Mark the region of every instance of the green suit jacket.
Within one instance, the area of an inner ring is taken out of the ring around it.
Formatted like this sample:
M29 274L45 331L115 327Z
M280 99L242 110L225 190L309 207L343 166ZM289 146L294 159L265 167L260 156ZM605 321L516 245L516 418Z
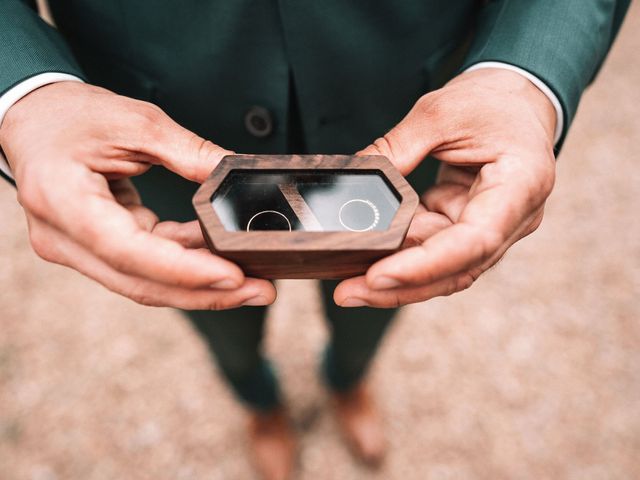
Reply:
M400 120L422 94L438 87L462 69L482 61L501 61L525 69L544 81L560 99L564 113L565 136L582 93L599 68L619 28L631 0L404 0L400 1L342 0L48 0L58 30L41 21L35 10L35 0L0 0L0 93L33 75L50 71L70 73L117 92L156 103L180 124L229 149L258 153L280 153L287 150L290 103L294 91L302 121L302 136L308 152L347 153L365 146ZM264 138L252 135L245 126L245 114L254 105L269 110L274 130Z

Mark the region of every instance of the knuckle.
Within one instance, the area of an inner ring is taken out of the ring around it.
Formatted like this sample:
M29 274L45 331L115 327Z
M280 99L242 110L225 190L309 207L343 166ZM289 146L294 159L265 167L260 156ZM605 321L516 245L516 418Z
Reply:
M46 261L52 262L55 258L54 250L51 246L50 240L47 236L45 232L40 228L36 227L31 229L29 233L29 237L32 248L36 255Z
M393 158L393 152L392 141L388 133L383 136L378 138L374 141L373 145L379 154L389 158Z
M103 247L99 245L99 241L97 240L93 243L96 244L96 252L116 271L124 273L128 273L131 269L131 263L128 258L124 255L116 248L112 247Z
M158 216L153 212L145 208L133 208L133 212L135 213L136 224L137 223L139 227L146 231L152 231L154 227L159 221Z
M165 115L162 109L156 105L152 103L143 101L136 101L137 103L138 113L146 120L150 122L156 122L161 119Z
M483 263L489 260L504 243L506 239L503 233L492 229L484 232L479 243L480 252L478 256L481 262Z
M467 289L472 285L475 279L470 273L466 273L457 276L447 281L447 282L443 296L449 296Z
M418 112L424 115L428 115L430 117L438 117L442 115L444 106L439 91L435 90L426 94L419 98L416 104L416 108Z
M550 171L545 174L542 179L540 183L540 190L541 196L545 199L550 195L554 187L555 183L555 170L554 172L555 165L549 169Z
M549 196L552 192L555 182L554 175L550 175L546 172L539 175L531 181L529 188L529 192L528 196L529 202L533 208L540 206Z
M470 233L474 238L473 248L469 255L469 261L471 265L480 264L484 264L492 258L505 242L506 238L505 234L492 228L476 226Z
M454 284L454 291L450 293L460 292L467 289L471 287L477 278L478 278L479 274L477 276L473 273L469 272L459 276L455 279Z
M531 223L528 233L530 233L534 231L541 225L543 218L544 212L544 208L541 208L539 213L536 215Z
M17 197L19 202L25 210L32 212L37 215L43 214L44 201L44 197L42 189L42 182L40 181L41 173L39 170L30 166L25 166L22 174L22 178L17 187Z
M194 141L199 144L197 149L198 155L198 159L202 161L206 161L210 159L210 157L215 153L216 147L214 143L209 140L202 139L202 138L194 134Z
M217 296L208 301L207 305L207 309L216 311L217 310L223 310L227 308L229 308L228 307L221 297Z
M158 297L150 292L145 288L141 286L137 285L133 289L126 294L126 296L135 302L142 305L149 306L161 306L163 302L160 302Z
M528 178L523 185L526 189L529 201L531 204L537 207L551 194L555 184L555 177L556 161L551 152L545 160L541 161L539 155L530 159L529 165L536 163L528 173Z
M162 109L152 103L140 101L136 101L135 107L133 110L133 122L139 127L152 136L157 134L165 118L165 115Z
M390 306L393 308L400 308L404 303L401 297L399 292L393 292L393 293Z
M116 242L112 242L94 227L88 224L82 234L83 239L82 242L90 250L110 266L110 267L118 272L127 273L131 270L131 265L132 261L125 248Z
M135 302L141 305L148 306L158 306L149 295L139 294L137 295L133 295L129 297Z
M431 91L429 93L422 95L416 102L416 108L421 111L424 111L429 109L431 105L434 96Z
M373 146L378 153L386 157L393 162L397 164L407 157L406 145L403 145L403 141L400 134L394 129L388 132L374 141Z
M185 174L192 178L196 176L198 169L198 164L205 164L210 162L214 162L219 151L216 145L212 141L204 139L196 134L191 134L188 141L188 152L194 151L197 162L187 162L185 166L186 169Z
M22 206L25 210L35 212L38 208L39 203L38 199L39 195L37 184L36 186L33 181L29 179L21 182L18 186L17 193L17 197L18 201Z
M83 220L82 216L79 216L78 220L78 224L82 226L81 231L81 235L84 242L87 245L93 246L93 249L98 252L104 251L104 246L105 240L103 236L97 226L91 221Z
M538 229L542 222L544 214L544 206L542 206L531 221L523 233L522 237L529 235Z

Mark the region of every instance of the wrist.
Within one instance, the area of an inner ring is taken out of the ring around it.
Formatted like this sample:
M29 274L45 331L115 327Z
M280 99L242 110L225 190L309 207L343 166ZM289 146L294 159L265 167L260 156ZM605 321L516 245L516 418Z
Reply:
M515 101L525 105L532 112L539 122L551 144L555 144L556 130L556 124L558 120L558 112L551 100L536 84L518 72L500 68L489 67L465 72L451 80L451 84L464 81L470 81L496 93L508 97L504 101Z
M9 176L17 180L20 168L19 164L25 159L25 155L19 155L18 150L22 151L24 146L38 141L45 132L38 126L38 122L46 117L53 120L44 120L49 122L48 127L51 127L56 120L56 108L62 105L70 106L66 95L63 102L59 102L59 92L70 86L87 86L82 81L72 79L53 82L40 85L15 98L9 107L4 112L0 124L0 148L4 154L2 159L6 165L2 169Z
M18 140L23 141L30 136L32 141L37 139L33 138L34 131L39 137L43 132L38 126L38 122L44 121L47 127L52 127L62 114L72 108L74 99L78 99L83 90L92 87L78 80L64 80L45 84L31 90L14 101L4 113L0 127L0 147L6 152L7 161L14 170L15 155L11 155L11 144Z
M67 73L52 71L37 74L27 78L16 84L0 95L0 125L2 125L5 116L7 112L12 106L30 93L46 85L62 82L68 82L85 83L82 79L75 75Z
M38 87L30 91L18 99L8 108L0 125L0 142L3 137L3 133L11 129L16 124L22 121L25 117L33 117L35 109L40 109L37 102L44 95L49 96L52 101L57 97L58 92L63 91L71 86L72 88L78 85L84 86L85 84L73 81L60 81L62 82L49 83Z

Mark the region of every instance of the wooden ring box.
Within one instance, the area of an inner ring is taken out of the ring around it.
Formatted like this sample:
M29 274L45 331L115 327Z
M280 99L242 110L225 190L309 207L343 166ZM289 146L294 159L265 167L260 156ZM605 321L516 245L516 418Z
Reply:
M418 195L385 156L310 155L230 155L224 157L193 197L193 203L206 241L212 252L239 265L248 276L263 278L313 278L318 279L345 278L363 274L372 263L398 250L403 242L418 204Z

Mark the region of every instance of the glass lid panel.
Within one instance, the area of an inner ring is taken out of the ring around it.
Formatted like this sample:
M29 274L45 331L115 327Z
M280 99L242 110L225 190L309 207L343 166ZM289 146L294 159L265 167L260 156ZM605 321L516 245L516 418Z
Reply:
M212 205L226 231L279 231L352 232L381 231L388 229L400 203L399 195L387 182L378 170L232 170L212 197Z

